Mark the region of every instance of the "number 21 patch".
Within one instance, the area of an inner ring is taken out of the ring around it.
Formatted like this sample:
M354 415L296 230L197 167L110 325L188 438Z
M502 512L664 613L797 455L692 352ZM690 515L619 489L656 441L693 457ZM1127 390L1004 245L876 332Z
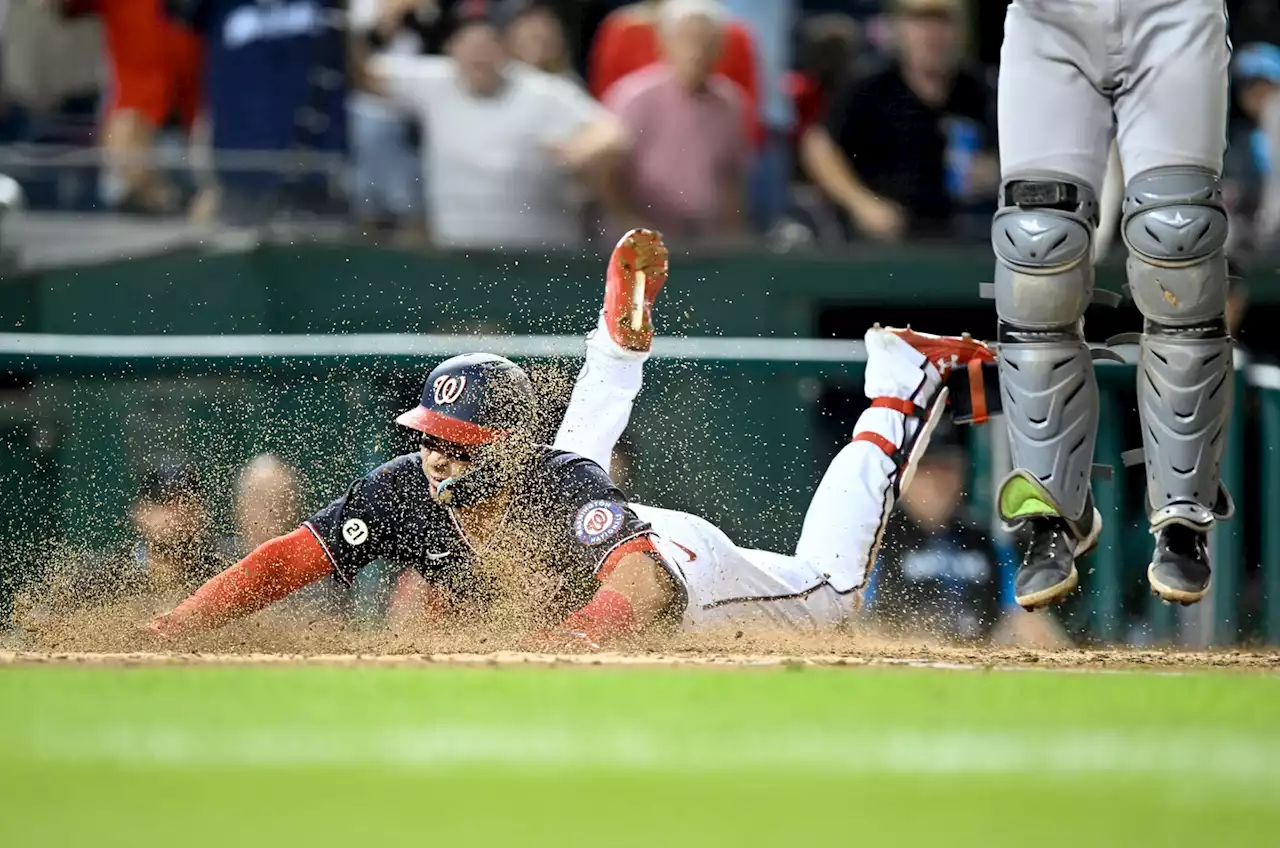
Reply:
M577 511L574 521L574 529L579 540L587 545L596 546L618 534L624 522L624 512L622 506L614 502L596 499L585 504Z

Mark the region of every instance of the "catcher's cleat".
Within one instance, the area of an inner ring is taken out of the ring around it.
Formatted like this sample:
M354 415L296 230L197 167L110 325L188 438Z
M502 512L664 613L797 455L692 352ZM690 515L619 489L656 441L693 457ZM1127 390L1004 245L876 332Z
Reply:
M1021 563L1014 576L1015 603L1027 610L1039 609L1061 601L1077 587L1079 579L1076 560L1096 548L1102 527L1101 515L1094 506L1091 494L1087 496L1083 513L1079 519L1068 519L1061 516L1051 496L1040 481L1025 472L1015 471L1001 484L999 496L1000 512L1008 528L1022 532L1025 546Z
M613 340L621 347L637 351L649 351L653 335L652 307L657 295L667 278L669 252L659 232L643 229L633 229L624 235L615 248L609 261L604 309L606 324Z
M943 336L915 331L909 328L882 328L887 332L894 334L905 341L922 354L936 367L944 379L955 368L968 366L970 362L993 363L997 360L994 349L985 343L974 339L967 333L960 336Z
M1170 524L1156 532L1156 544L1153 558L1148 568L1148 579L1153 593L1165 601L1191 605L1202 599L1209 591L1211 580L1207 534L1179 524Z
M1096 545L1096 536L1084 542L1078 540L1062 518L1043 517L1026 521L1029 538L1022 562L1014 578L1015 602L1026 611L1034 611L1060 602L1076 588L1079 579L1075 560Z

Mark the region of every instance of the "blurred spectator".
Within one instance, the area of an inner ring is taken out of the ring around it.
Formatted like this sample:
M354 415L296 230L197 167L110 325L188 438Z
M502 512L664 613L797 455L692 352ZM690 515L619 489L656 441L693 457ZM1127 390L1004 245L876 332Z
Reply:
M857 22L846 14L832 13L808 17L800 24L798 36L800 44L797 68L785 74L783 86L792 99L796 117L791 143L798 154L800 140L809 128L819 123L826 113L829 101L841 83L849 78L862 50L862 34Z
M963 640L987 637L1000 616L1000 585L997 554L991 540L963 505L968 472L968 457L952 425L939 426L909 486L902 493L899 510L893 515L886 530L880 560L873 574L867 597L870 610L877 621L897 630L933 633Z
M352 158L352 198L355 215L366 229L375 231L388 227L407 232L421 231L424 227L422 172L420 163L421 129L389 100L359 89L349 97L350 143ZM441 13L436 0L352 0L349 25L355 38L352 61L362 62L370 55L425 55Z
M622 78L659 61L663 55L658 30L658 14L664 4L675 0L644 0L614 11L606 18L595 34L588 62L588 82L591 95L605 101L611 87ZM739 23L731 21L725 26L722 51L715 67L717 73L737 84L744 94L744 121L753 139L758 136L760 103L761 97L757 67L757 51L750 32ZM699 5L720 5L714 0L709 0Z
M483 2L463 2L448 21L447 57L378 55L365 65L364 85L413 111L426 127L425 181L432 234L437 243L451 247L574 248L585 243L585 229L570 177L576 175L588 181L611 209L619 204L613 180L618 158L626 148L626 135L617 121L573 83L507 59L491 7Z
M247 553L269 540L294 530L304 518L301 503L301 478L296 470L272 454L263 454L253 458L242 468L236 484L234 506L235 522L239 546Z
M1256 210L1250 232L1243 232L1241 242L1263 250L1272 245L1280 234L1280 47L1270 44L1252 44L1238 51L1233 61L1234 100L1247 121L1242 140L1251 160L1247 164L1257 183ZM1255 204L1247 202L1245 212Z
M1226 0L1225 4L1231 24L1232 41L1240 45L1258 42L1280 43L1280 5L1273 0Z
M801 141L811 128L819 124L826 114L829 100L842 82L851 79L864 47L862 32L857 22L844 13L826 13L805 18L798 31L799 49L797 67L784 77L784 87L793 104L796 118L789 141L791 157L790 207L785 218L771 233L774 248L784 250L800 244L817 244L827 247L837 247L846 241L844 228L833 208L819 189L812 185L800 161Z
M563 77L578 85L583 85L583 81L573 69L564 27L554 8L550 4L533 0L511 0L503 9L507 17L504 29L504 38L508 54L514 59L546 73Z
M1006 604L1006 597L1011 597L1011 570L1001 568L995 545L963 501L969 478L969 457L955 425L945 423L937 429L911 483L902 494L899 508L890 520L867 594L868 612L886 630L911 635L929 635L962 641L984 639L1027 647L1058 648L1070 644L1062 628L1049 613L1028 613Z
M281 213L311 216L343 212L338 185L346 142L346 64L345 3L340 0L170 0L175 14L201 34L205 55L205 104L210 125L210 141L219 184L218 212L228 224L257 225Z
M145 582L150 588L166 591L191 591L224 567L227 557L213 531L212 521L196 469L190 465L162 464L144 473L132 513L133 524L141 538L134 550L134 561L145 573Z
M153 166L152 155L157 133L172 122L189 138L201 113L203 53L199 37L169 17L164 0L62 0L67 14L98 13L102 19L111 75L111 91L102 132L108 173L112 181L106 197L108 204L126 211L171 215L180 211L183 199L177 187Z
M748 209L755 228L761 232L767 231L786 210L791 158L789 138L796 119L793 101L784 87L784 78L792 65L797 0L723 0L733 18L747 27L756 45L761 99L759 106L759 151L750 174L748 196Z
M993 192L999 179L995 158L976 150L993 144L991 94L980 77L960 67L962 0L897 0L893 22L897 47L897 58L881 71L853 81L831 104L824 126L811 128L802 141L802 157L807 171L824 193L847 214L856 232L878 240L893 241L906 236L944 235L952 232L957 200Z
M87 16L75 17L57 3L6 2L0 27L0 81L4 82L0 96L0 142L9 143L37 140L35 134L66 142L91 143L97 127L59 127L39 132L37 126L77 105L87 118L95 108L105 59L101 21Z
M632 138L631 160L626 172L630 201L638 220L676 238L711 238L739 233L745 228L745 181L751 146L742 125L742 96L735 86L713 72L723 41L727 17L720 5L696 0L671 0L658 11L665 60L617 81L606 98L607 105L618 115Z
M234 506L236 530L236 555L241 558L265 542L293 531L299 526L305 517L302 504L302 479L297 470L272 454L262 454L251 459L242 469L236 484ZM332 576L297 591L279 605L275 612L312 619L321 616L342 619L349 611L352 593L349 588Z
M180 463L161 463L143 472L130 514L135 539L130 545L99 555L93 554L50 557L43 573L24 602L24 615L33 625L50 613L65 612L102 603L164 600L167 604L191 592L232 562L229 546L213 532L213 523L195 467Z

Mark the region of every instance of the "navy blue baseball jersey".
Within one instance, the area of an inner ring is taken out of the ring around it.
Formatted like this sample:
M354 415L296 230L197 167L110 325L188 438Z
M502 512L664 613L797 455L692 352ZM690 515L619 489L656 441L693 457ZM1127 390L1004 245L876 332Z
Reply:
M636 516L622 493L597 464L576 454L540 447L529 469L512 491L506 511L492 537L476 550L465 536L452 511L434 500L417 452L398 457L353 483L345 494L314 515L305 525L322 543L339 579L349 583L362 568L378 558L418 570L428 581L463 601L484 603L487 592L496 591L491 578L493 568L476 568L479 555L501 567L503 561L535 566L553 578L545 607L548 618L558 620L588 602L600 586L596 573L622 544L650 533L651 527Z

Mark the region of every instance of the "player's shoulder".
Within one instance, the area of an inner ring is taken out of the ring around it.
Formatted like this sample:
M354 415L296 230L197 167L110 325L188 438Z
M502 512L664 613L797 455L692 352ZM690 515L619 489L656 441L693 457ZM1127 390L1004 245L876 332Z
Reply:
M428 487L426 478L422 471L420 455L415 452L398 456L378 466L367 473L361 480L364 485L377 493L388 494L403 492L418 494L419 490L426 491Z
M539 446L536 451L534 465L535 473L550 478L561 478L569 476L585 477L608 476L606 472L594 461L579 454L547 446Z
M621 500L622 496L604 469L594 461L578 454L544 446L538 448L531 476L532 487L551 500L567 499L573 500L587 494L594 496L608 496Z

